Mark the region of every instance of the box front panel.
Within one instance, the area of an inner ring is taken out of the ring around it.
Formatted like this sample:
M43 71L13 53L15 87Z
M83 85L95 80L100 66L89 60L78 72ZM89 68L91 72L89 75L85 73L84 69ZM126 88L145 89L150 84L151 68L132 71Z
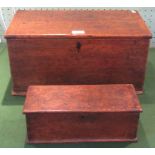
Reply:
M137 90L141 91L143 86L146 62L148 50L149 40L147 39L136 39L138 40L130 39L9 39L8 42L9 53L11 66L11 70L13 79L14 91L19 92L25 91L29 85L40 84L47 85L54 84L106 84L113 83L111 84L124 83L133 83Z
M139 115L138 113L134 113L130 112L132 113L50 113L27 114L26 116L27 120L27 129L28 141L31 143L40 143L61 142L77 142L106 141L132 141L136 140L136 135Z

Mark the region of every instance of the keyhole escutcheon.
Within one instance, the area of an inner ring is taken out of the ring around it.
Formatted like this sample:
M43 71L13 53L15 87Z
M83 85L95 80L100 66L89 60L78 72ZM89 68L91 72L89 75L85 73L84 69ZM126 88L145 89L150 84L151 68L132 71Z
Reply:
M81 52L80 51L81 47L82 46L80 42L78 42L76 43L77 53Z

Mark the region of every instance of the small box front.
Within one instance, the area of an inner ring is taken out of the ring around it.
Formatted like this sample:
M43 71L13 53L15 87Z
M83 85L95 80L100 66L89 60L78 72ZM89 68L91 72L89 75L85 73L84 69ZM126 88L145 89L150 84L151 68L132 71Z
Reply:
M121 141L136 141L137 139L136 135L137 131L138 122L139 116L139 112L116 112L94 113L68 112L64 113L62 112L59 112L55 113L32 113L26 114L27 126L28 142L31 143L52 143L75 142L88 142Z

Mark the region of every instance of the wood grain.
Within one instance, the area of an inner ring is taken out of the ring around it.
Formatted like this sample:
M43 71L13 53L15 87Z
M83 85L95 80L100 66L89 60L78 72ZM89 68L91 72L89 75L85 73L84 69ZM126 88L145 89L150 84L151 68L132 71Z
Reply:
M31 39L9 39L8 44L10 60L12 77L13 81L13 89L17 94L21 92L25 93L29 85L40 85L75 84L126 84L130 83L134 85L137 91L143 91L143 86L145 74L145 70L147 59L149 40L145 39L136 39L132 40L128 39L39 39L35 40ZM76 47L78 41L81 43L81 47L79 51Z
M83 86L33 86L29 87L23 111L26 116L27 130L27 137L29 143L54 143L77 142L90 142L125 141L133 141L137 140L137 131L139 116L139 114L142 110L134 89L133 85L93 85L89 86L85 85Z
M29 85L58 85L65 84L63 85L90 84L134 84L137 92L142 92L143 89L149 44L150 33L144 22L137 12L133 13L130 11L81 11L59 11L19 11L13 19L5 35L7 39L13 84L13 94L18 95L25 95L26 92ZM83 30L87 33L83 35L72 35L71 30Z
M73 85L67 86L69 85L49 86L29 86L24 106L24 113L47 112L102 112L131 112L136 111L141 112L142 110L135 92L133 85L129 84L116 84L114 85L79 85L71 86Z
M150 38L151 34L138 12L133 13L132 11L126 10L97 10L99 11L91 10L78 10L66 11L68 10L62 11L58 10L48 11L30 10L32 11L17 11L17 12L8 29L4 36L7 38L35 38L48 38L55 37L53 38L59 37L57 38L64 37L78 37L80 36L73 36L71 32L74 30L84 30L86 34L81 37L100 37L104 38L115 37L125 37L130 38L135 37Z

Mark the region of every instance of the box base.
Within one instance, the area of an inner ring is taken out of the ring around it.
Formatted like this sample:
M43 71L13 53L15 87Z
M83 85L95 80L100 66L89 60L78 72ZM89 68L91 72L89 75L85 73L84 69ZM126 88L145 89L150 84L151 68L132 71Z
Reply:
M94 142L136 142L138 141L137 136L136 138L130 139L118 139L120 138L116 139L72 139L56 140L40 140L42 141L38 140L29 140L27 137L26 142L26 143L31 144L43 144L58 143L80 143L85 142L89 143Z

